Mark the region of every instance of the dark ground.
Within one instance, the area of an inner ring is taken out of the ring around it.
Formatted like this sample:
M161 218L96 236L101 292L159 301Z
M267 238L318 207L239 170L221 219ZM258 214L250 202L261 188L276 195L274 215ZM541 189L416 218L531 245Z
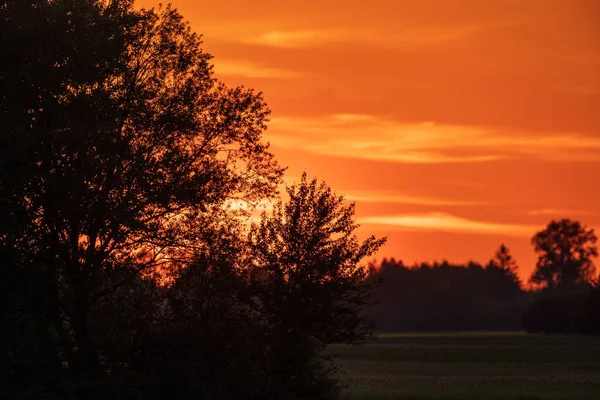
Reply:
M347 399L526 399L534 400L559 399L600 399L600 337L529 335L511 332L507 333L396 334L385 334L361 347L333 346L333 350L338 354L338 363L345 372L342 380L347 386L344 394Z

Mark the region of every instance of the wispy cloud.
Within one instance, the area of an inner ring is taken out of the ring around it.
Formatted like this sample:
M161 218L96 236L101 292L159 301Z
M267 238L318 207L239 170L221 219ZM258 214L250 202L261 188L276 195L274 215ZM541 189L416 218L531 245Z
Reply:
M565 218L574 215L592 215L592 213L588 211L584 210L572 209L562 209L547 208L543 209L530 210L527 214L531 216L551 216Z
M359 203L378 203L401 204L432 206L443 206L460 207L479 206L495 204L497 202L492 202L476 200L413 195L397 191L367 190L347 190L337 192L339 195L343 195L346 200ZM283 177L284 184L281 188L283 193L285 186L297 185L301 179L296 176L287 175Z
M279 21L274 20L261 22L244 20L238 20L233 23L223 24L203 24L203 30L209 37L229 42L280 48L311 48L334 44L350 43L366 45L374 45L393 48L412 48L425 47L468 39L483 29L489 29L490 25L476 24L458 24L446 25L434 24L426 25L404 24L401 29L397 26L368 25L354 26L342 25L323 27L323 24L295 24L295 28L287 27Z
M359 219L359 223L364 224L383 225L399 229L410 229L432 231L467 232L485 234L498 234L522 237L529 237L540 227L533 225L509 224L478 221L460 217L444 213L432 212L431 213L400 215L374 216Z
M274 47L292 48L305 47L311 47L320 44L339 40L341 32L329 30L298 30L292 31L274 30L240 39L244 43L264 45Z
M371 28L355 29L345 28L314 30L273 30L249 36L241 39L242 42L276 47L293 48L313 47L327 44L348 42L366 44L376 44L381 46L398 47L419 47L460 40L464 39L472 35L481 28L475 26L420 26L397 31L383 31L378 28Z
M277 68L262 65L248 61L242 60L219 60L215 64L215 71L218 75L233 76L239 76L253 78L291 79L296 78L302 75L300 72Z
M552 160L585 161L600 161L593 150L600 150L600 137L586 136L573 133L560 133L527 135L522 132L512 132L480 127L429 123L405 123L367 115L353 114L340 114L311 118L273 118L268 136L273 145L281 148L307 151L315 154L410 163L432 163L483 162L523 156Z
M351 192L345 195L345 198L352 201L370 203L390 203L435 206L456 206L460 207L465 206L474 206L488 204L490 203L478 201L462 200L417 196L395 193L371 191L363 191L359 192Z

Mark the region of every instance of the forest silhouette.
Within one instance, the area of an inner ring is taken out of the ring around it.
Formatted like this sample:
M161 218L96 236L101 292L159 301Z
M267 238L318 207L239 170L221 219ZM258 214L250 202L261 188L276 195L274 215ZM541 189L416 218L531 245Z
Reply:
M554 221L533 240L540 259L532 280L540 291L524 291L508 248L502 246L488 265L455 266L445 263L408 268L392 260L366 265L386 240L372 236L361 242L356 236L355 208L326 185L305 175L282 196L278 192L284 172L262 138L270 112L260 93L241 87L229 88L212 76L211 56L201 49L201 40L173 7L137 11L130 0L0 0L0 127L0 375L3 398L98 399L201 398L228 399L336 399L340 389L331 355L324 351L333 343L360 344L379 330L521 329L525 314L525 326L533 331L555 331L546 314L558 306L568 321L558 326L564 331L598 333L597 294L593 258L597 256L594 232L570 220ZM257 218L255 210L266 200L275 207Z
M530 332L600 334L598 315L598 280L592 260L597 257L596 238L594 231L583 226L577 221L564 220L552 221L532 238L532 244L538 256L538 262L526 286L519 279L517 262L511 256L508 248L503 244L485 266L472 261L463 265L451 264L446 261L405 266L401 261L384 259L379 263L372 263L370 279L382 282L373 293L375 303L367 310L375 322L378 330L386 332L412 331L421 332L498 330L503 331L526 330Z

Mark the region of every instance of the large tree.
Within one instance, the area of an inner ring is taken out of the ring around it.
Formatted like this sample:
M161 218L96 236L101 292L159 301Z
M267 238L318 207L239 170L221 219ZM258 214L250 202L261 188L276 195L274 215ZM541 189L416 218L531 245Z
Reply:
M579 222L568 219L556 220L551 221L544 230L537 233L531 240L538 257L536 268L530 277L531 282L545 289L563 291L570 291L581 285L592 283L595 278L595 267L593 261L598 255L596 244L597 238L593 229L589 229Z
M3 278L10 279L21 295L23 308L32 314L49 360L79 375L89 375L98 369L98 356L91 342L89 315L98 302L138 276L159 266L188 262L207 245L201 233L210 213L219 213L227 199L242 198L250 202L273 194L282 172L261 140L269 112L260 95L242 88L227 88L213 77L210 56L201 50L201 41L174 9L134 10L131 0L36 0L32 1L0 1L0 212L0 266Z

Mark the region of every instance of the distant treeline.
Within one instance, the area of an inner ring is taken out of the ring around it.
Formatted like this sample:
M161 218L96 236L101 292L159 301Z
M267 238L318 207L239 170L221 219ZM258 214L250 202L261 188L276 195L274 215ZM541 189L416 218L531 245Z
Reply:
M374 305L369 308L368 314L375 321L377 330L384 332L413 331L499 330L519 330L523 328L522 316L532 301L533 294L522 289L519 279L516 275L501 269L492 264L485 266L472 262L463 265L451 264L445 261L431 264L425 263L407 268L401 261L384 259L380 264L373 265L371 279L380 280L380 284L375 290L373 295Z
M519 278L517 265L506 246L502 245L491 260L484 265L471 261L464 264L452 264L447 261L417 264L409 267L394 258L371 264L371 280L380 282L372 294L372 304L366 312L375 322L377 330L383 332L414 331L524 330L531 332L600 334L600 287L593 260L597 256L596 239L594 231L583 226L578 222L564 219L550 222L547 227L532 238L532 243L538 259L527 289Z

